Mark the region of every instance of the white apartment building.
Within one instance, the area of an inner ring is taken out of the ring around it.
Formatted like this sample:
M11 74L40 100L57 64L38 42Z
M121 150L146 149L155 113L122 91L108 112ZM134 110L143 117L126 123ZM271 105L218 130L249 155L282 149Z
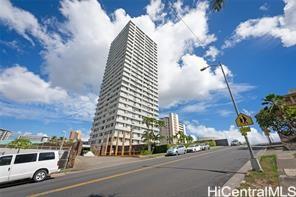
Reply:
M187 135L186 131L186 127L185 124L184 124L180 122L179 123L179 131L185 134L186 135Z
M152 40L140 29L136 25L130 21L123 29L113 41L110 48L107 62L104 74L97 106L90 137L90 144L97 149L101 155L111 155L126 154L127 149L130 151L131 146L143 144L142 135L147 128L143 121L143 117L147 116L150 117L158 118L159 114L158 97L158 79L157 56L157 44ZM154 128L155 133L160 129Z
M186 134L186 130L185 125L180 122L179 119L178 114L172 113L170 113L168 117L159 118L165 123L165 126L160 128L160 135L163 136L163 139L161 139L161 144L175 144L177 143L177 139L173 137L179 132L183 132L182 133Z

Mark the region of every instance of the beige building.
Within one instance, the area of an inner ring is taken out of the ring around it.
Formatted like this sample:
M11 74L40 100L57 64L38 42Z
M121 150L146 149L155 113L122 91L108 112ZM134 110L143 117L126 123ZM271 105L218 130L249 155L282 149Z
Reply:
M77 130L78 131L73 130L71 131L70 132L69 139L72 140L81 140L81 131Z
M173 137L179 132L183 132L182 133L186 134L186 132L185 125L180 122L179 119L178 114L172 113L170 113L168 117L164 117L160 119L165 122L165 126L160 128L160 135L164 137L161 141L161 144L175 144L177 143L177 139Z
M285 97L284 98L288 106L289 105L291 106L296 105L296 89L292 89L294 90L289 90L288 94L283 96Z

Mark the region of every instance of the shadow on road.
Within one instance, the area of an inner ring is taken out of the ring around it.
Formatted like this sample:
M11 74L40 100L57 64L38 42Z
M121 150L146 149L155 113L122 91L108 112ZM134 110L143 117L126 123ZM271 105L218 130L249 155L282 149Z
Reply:
M191 168L174 167L163 167L159 166L154 168L165 168L174 169L185 170L189 170L202 171L213 172L227 174L236 174L234 173L241 174L247 174L245 173L234 171L221 170L207 169Z
M38 184L36 183L31 179L22 179L24 180L19 180L11 182L7 182L7 183L0 184L0 189L5 188L16 186L26 184L35 184L33 183ZM55 179L50 177L45 180L44 181L50 180L51 179Z
M87 197L116 197L116 194L103 195L101 194L92 194Z
M252 146L252 149L255 150L262 150L266 148L266 146ZM248 150L248 147L246 146L242 146L238 147L238 150Z

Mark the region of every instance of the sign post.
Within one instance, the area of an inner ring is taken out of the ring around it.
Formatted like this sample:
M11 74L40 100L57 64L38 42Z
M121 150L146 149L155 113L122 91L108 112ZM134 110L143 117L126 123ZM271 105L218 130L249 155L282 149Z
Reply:
M213 65L213 66L218 67L218 66L220 67L223 74L224 79L232 101L237 117L236 119L236 123L238 127L241 130L242 134L245 138L251 157L251 161L252 169L258 171L263 171L258 161L254 156L254 154L250 145L249 140L248 142L247 132L249 132L250 128L245 128L245 127L253 124L253 122L252 118L244 114L240 113L239 112L233 96L228 82L223 67L221 63L217 64L219 65ZM199 70L202 71L203 71L212 66L212 65L210 65L201 69Z
M221 62L219 65L222 71L224 78L226 84L232 101L237 116L236 120L237 120L238 118L238 122L236 121L238 128L239 127L252 125L253 123L252 118L244 114L240 113L239 112L233 96L229 85L222 65ZM251 157L250 162L251 160L252 169L256 171L263 171L261 166L259 162L255 157L251 146L248 139L246 132L245 134L243 134L243 135L247 144L250 154ZM240 125L242 126L239 126Z

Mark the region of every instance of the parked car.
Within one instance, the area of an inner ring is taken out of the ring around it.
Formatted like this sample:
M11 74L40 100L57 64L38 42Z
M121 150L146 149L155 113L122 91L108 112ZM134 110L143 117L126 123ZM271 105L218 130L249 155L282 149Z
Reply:
M172 147L167 150L166 156L174 155L185 154L186 152L186 147L183 145L177 145L179 146Z
M201 150L209 150L210 148L211 147L207 144L203 143L204 144L200 144L201 148Z
M187 153L200 151L201 150L201 146L199 145L191 145L187 147Z
M237 140L236 139L231 142L231 146L238 146L242 144Z
M27 153L9 154L0 156L0 183L12 181L29 178L34 180L35 182L39 182L44 180L52 173L59 171L58 166L59 156L58 151L45 151L43 152L35 152Z
M196 144L197 151L202 151L202 146L200 144Z

